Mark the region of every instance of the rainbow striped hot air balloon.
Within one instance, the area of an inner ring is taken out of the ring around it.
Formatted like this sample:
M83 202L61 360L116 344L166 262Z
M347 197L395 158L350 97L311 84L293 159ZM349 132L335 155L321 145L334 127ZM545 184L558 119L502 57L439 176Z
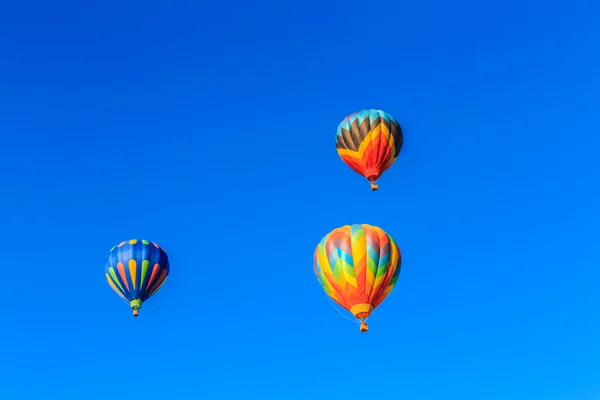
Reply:
M369 331L366 321L376 307L380 305L392 290L398 279L401 268L401 252L394 239L380 228L365 224L356 224L336 228L323 238L317 247L314 254L314 271L318 281L328 296L345 309L351 312L360 323L360 332Z
M373 191L378 189L376 182L385 171L396 161L403 144L403 132L398 122L389 114L380 110L369 109L353 113L346 117L338 126L336 138L336 148L341 159L353 170L367 179L370 183Z
M118 295L130 305L134 316L138 316L142 303L155 294L165 282L169 274L170 266L167 254L155 243L144 240L132 240L122 242L111 249L106 258L105 269L105 274L109 285Z

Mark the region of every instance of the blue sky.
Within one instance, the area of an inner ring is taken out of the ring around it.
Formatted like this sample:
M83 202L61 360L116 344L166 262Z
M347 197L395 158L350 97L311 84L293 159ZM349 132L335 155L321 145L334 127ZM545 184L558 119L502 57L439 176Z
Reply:
M272 2L250 2L51 2L22 1L3 4L0 14L0 240L3 244L2 325L0 332L0 398L68 400L143 399L327 399L594 400L600 397L599 237L599 133L600 7L592 2L476 1ZM403 269L397 287L370 319L370 333L363 334L334 310L313 275L312 254L320 239L335 227L364 222L382 227L397 240L403 253ZM383 109L397 118L405 130L405 145L396 164L380 179L380 191L372 194L366 181L343 164L335 152L334 137L338 123L349 113L365 108ZM155 241L168 251L172 266L169 280L135 318L108 286L103 275L104 256L112 246L131 237Z

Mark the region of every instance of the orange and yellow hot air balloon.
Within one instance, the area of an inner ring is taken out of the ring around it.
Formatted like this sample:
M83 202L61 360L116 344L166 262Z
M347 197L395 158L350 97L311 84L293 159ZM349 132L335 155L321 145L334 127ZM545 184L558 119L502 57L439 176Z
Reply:
M403 144L403 132L398 122L389 114L380 110L369 109L353 113L346 117L338 126L336 138L336 148L341 159L353 170L367 179L370 183L373 191L378 189L377 181L384 172L396 161Z
M342 307L352 313L360 323L360 332L368 332L367 319L375 308L380 305L392 290L398 279L401 267L401 252L394 239L380 228L365 224L356 224L336 228L323 238L317 247L314 254L314 271L318 281L329 297Z

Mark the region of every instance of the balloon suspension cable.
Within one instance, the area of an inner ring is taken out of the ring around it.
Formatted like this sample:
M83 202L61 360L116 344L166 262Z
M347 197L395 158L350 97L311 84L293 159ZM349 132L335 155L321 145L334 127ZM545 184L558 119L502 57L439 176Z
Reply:
M355 323L360 324L361 322L355 319L354 320L348 317L341 312L336 306L332 300L329 296L326 296L330 302L332 306L342 317L351 322Z

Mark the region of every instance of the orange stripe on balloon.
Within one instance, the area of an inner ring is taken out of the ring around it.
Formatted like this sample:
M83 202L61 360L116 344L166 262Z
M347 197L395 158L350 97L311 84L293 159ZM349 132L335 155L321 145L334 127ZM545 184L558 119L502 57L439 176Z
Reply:
M167 270L165 269L163 269L158 279L157 279L150 292L156 291L156 290L161 284L161 283L164 279L167 272Z
M362 162L359 158L355 157L345 157L344 160L350 168L356 172L361 175L364 175L365 168Z
M344 298L344 292L336 281L333 275L326 272L324 265L331 269L326 255L319 253L319 246L315 251L315 257L317 257L321 265L321 269L323 278L331 288L337 298L337 299L332 296L328 296L335 299L339 305L346 309L349 308L345 305L346 301Z
M381 133L374 142L373 145L373 150L371 154L371 162L374 168L383 169L387 163L388 157L385 156L385 137Z
M156 288L147 296L149 297L153 296L165 283L168 277L165 277L157 288Z
M374 141L372 140L368 140L363 152L362 159L363 163L366 168L370 168L377 167L377 159L374 150Z
M147 291L157 274L159 269L160 269L160 265L158 263L154 265L153 268L150 278L147 283L146 286L145 290Z
M381 169L382 173L388 169L392 165L395 160L393 156L395 152L395 148L390 140L394 140L393 139L390 134L390 137L386 136L382 140L382 146L386 146L382 155L382 163Z
M355 273L358 286L357 291L358 297L356 300L360 303L364 303L368 297L366 293L366 281L367 259L367 255L366 255L356 263L357 267L355 267Z
M388 132L387 127L381 123L379 130L379 134L375 142L374 147L376 156L379 161L378 163L378 167L381 171L381 169L387 161L387 159L385 156L387 142L387 138Z
M341 158L352 170L361 175L363 175L363 168L359 158L355 155L355 153L351 155L349 154L343 154L339 152L338 153Z
M381 132L370 144L369 151L365 153L364 161L366 168L376 168L383 172L386 168L387 163L388 165L390 152L389 150L389 146L387 146L387 139Z
M370 127L369 135L363 139L358 151L353 151L346 149L338 149L338 154L347 165L358 174L365 176L365 172L369 169L380 169L380 175L390 167L395 161L394 156L396 145L389 129L383 125L380 124L374 127Z
M348 299L347 294L340 286L335 280L334 276L324 272L325 277L336 293L340 301L339 303L344 309L350 310L351 306L351 301Z
M126 287L129 292L130 290L128 284L127 278L125 274L124 265L122 262L118 262L117 267L119 274Z

